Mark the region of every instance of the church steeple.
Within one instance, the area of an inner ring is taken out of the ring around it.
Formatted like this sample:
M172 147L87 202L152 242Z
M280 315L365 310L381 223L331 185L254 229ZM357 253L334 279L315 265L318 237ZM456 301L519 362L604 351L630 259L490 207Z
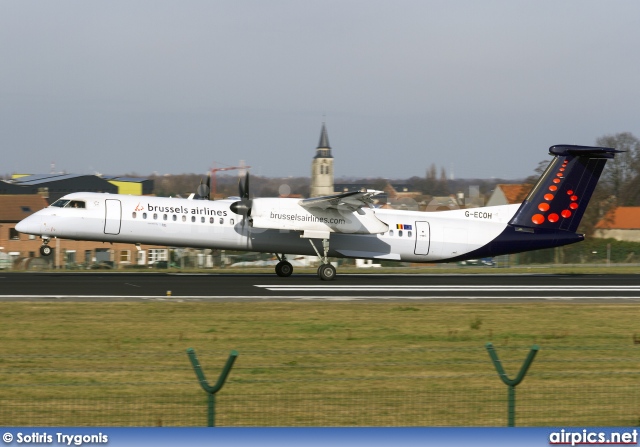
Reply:
M312 163L311 184L311 197L325 196L334 194L333 158L327 132L325 123L323 122L321 131L320 140Z
M323 121L320 138L317 149L316 148L317 153L315 158L333 158L331 154L331 148L329 142L328 135L325 124Z

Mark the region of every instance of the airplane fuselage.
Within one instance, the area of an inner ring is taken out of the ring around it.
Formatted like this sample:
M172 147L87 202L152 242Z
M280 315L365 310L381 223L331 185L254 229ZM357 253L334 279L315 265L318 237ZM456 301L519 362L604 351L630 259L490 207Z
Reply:
M246 219L230 211L233 199L214 201L91 193L72 193L59 200L69 200L64 207L51 205L19 223L18 231L50 238L164 245L168 246L268 252L307 255L317 254L308 239L314 236L301 237L305 231L328 233L331 244L328 256L335 257L382 259L415 262L441 262L462 257L490 243L504 231L519 205L513 205L434 212L423 212L368 208L356 213L337 210L310 211L298 205L298 199L261 199L263 203L255 204L252 215ZM70 203L79 203L84 207L74 208Z
M250 198L248 175L239 185L240 197L217 201L85 193L72 193L18 223L16 231L43 237L40 253L47 257L51 252L48 242L52 237L110 242L140 243L170 246L253 251L275 253L280 262L276 266L276 274L284 277L292 275L293 267L286 259L286 254L317 255L321 262L317 275L323 280L334 280L337 269L329 262L328 257L342 257L419 262L444 262L499 255L562 246L585 239L577 230L607 160L613 159L618 151L612 148L568 145L556 145L549 148L549 154L555 156L522 204L432 212L420 212L373 208L372 201L376 191L349 192L305 199L277 198Z

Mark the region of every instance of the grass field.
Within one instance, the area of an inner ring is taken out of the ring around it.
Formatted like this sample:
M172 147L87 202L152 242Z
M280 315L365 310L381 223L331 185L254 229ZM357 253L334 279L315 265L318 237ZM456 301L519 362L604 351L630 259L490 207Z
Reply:
M265 302L187 303L177 302L85 303L3 302L0 317L0 425L113 425L204 425L206 411L205 394L199 387L185 351L194 348L210 382L214 383L230 351L235 348L240 355L218 400L218 425L505 425L506 387L501 383L485 349L485 343L493 342L509 377L515 377L532 344L541 348L518 393L522 425L547 425L565 418L567 424L637 425L640 420L639 396L640 346L633 342L640 337L639 304L524 303L520 304Z

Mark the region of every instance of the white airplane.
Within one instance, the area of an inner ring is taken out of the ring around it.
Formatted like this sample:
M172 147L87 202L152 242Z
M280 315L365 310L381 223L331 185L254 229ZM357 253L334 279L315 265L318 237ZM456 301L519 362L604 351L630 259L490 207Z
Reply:
M315 255L321 260L317 275L323 280L334 280L336 268L328 262L328 257L373 259L431 263L474 259L559 246L582 241L585 237L576 231L607 160L620 151L611 148L565 145L555 145L548 150L555 157L522 204L433 212L423 212L373 208L371 199L378 191L353 192L309 199L273 198L250 198L248 175L240 186L240 197L216 201L189 199L77 192L67 195L18 223L16 231L42 237L41 255L52 253L48 244L51 238L235 250L275 253L279 261L275 269L278 276L286 277L292 275L293 267L286 259L286 254Z

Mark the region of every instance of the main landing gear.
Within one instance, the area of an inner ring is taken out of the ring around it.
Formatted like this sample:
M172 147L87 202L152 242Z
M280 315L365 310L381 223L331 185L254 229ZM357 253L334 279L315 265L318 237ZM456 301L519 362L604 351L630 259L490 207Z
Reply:
M317 270L317 274L320 279L324 281L330 281L335 279L336 275L336 268L328 262L329 240L327 239L322 239L323 255L320 255L320 253L311 239L309 240L321 263ZM289 277L293 272L293 267L286 259L286 254L279 255L276 253L275 255L279 261L275 268L276 274L280 277Z
M280 277L286 277L290 276L293 272L293 265L286 260L286 256L284 253L280 257L277 253L275 254L279 261L275 268L276 274Z
M321 264L318 269L317 272L318 276L321 280L328 281L334 280L336 275L336 269L332 264L328 263L326 264Z
M327 257L329 249L329 238L324 238L326 239L322 239L323 255L321 256L312 239L309 239L309 241L317 255L320 260L321 264L318 269L317 272L319 278L324 281L330 281L335 279L336 275L336 270L334 266L330 264Z
M40 248L40 254L43 256L49 256L52 252L52 248L48 245L51 239L47 238L43 238L43 244Z

